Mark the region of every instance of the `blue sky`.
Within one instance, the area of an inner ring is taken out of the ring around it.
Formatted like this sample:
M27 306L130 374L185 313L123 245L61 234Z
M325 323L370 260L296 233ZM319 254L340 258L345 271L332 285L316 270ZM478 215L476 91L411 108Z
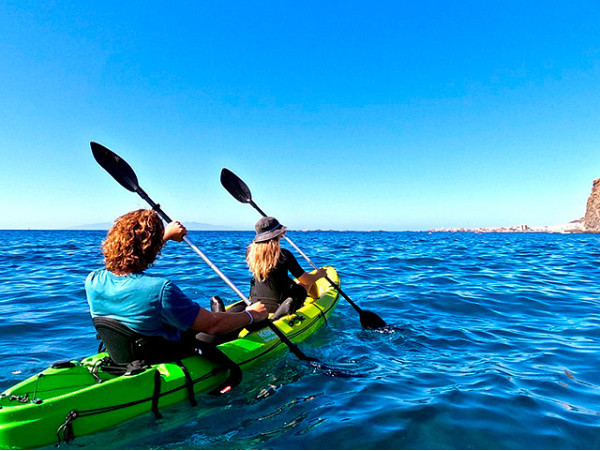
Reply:
M258 216L250 207L237 203L219 184L220 169L227 166L247 182L258 205L293 229L418 230L453 226L542 225L563 223L583 216L593 180L600 176L600 2L447 1L231 2L1 1L0 6L0 175L1 203L0 228L64 228L83 224L108 222L124 212L145 206L142 200L117 185L93 160L88 143L96 140L118 153L134 167L142 187L174 218L250 230Z

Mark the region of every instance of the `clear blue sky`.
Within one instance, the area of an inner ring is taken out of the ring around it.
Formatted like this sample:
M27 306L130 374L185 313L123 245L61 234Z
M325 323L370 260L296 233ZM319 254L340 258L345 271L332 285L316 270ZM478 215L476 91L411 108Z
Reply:
M258 214L232 199L219 183L220 168L229 167L248 183L259 206L292 228L418 230L448 226L544 225L562 223L583 216L592 181L600 175L600 2L454 1L301 1L264 1L92 2L80 1L2 1L0 5L0 228L62 228L83 224L112 221L119 214L145 206L137 196L122 189L93 160L88 142L98 141L124 157L136 171L142 187L174 218L251 230Z

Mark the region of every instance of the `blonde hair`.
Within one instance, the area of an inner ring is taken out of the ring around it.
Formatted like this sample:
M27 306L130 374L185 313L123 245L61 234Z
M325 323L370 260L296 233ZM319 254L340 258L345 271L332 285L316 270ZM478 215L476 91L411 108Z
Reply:
M267 278L271 270L275 267L279 260L281 255L281 250L279 237L268 241L255 243L253 241L248 247L246 253L246 261L255 279L260 282L264 282Z
M116 219L105 240L102 244L102 249L104 256L105 268L118 275L122 275L141 272L153 264L163 245L164 225L157 213L153 210L140 209L123 215Z

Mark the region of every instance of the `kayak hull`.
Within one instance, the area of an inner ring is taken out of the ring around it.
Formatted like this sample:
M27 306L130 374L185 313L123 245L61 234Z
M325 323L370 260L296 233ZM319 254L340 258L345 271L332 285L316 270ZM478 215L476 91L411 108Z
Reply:
M229 370L201 355L188 357L181 361L182 366L175 362L152 365L134 375L116 376L97 368L107 353L101 353L78 361L72 361L51 367L10 388L0 395L0 449L22 449L39 448L109 428L140 415L152 412L159 417L161 408L184 401L193 402L195 394L212 392L222 386L228 379ZM322 278L317 282L321 296L315 300L309 298L303 307L293 314L275 321L275 325L294 343L301 343L324 325L337 304L339 293ZM243 331L238 339L219 345L219 349L243 369L258 365L261 361L284 354L288 347L268 328L253 332ZM333 268L327 268L329 278L339 285L339 278Z

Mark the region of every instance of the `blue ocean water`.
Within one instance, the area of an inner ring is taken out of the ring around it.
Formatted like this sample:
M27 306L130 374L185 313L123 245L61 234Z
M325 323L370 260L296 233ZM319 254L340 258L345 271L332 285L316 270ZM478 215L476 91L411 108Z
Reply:
M333 377L302 362L290 354L283 359L246 372L242 384L224 397L199 396L199 408L183 403L163 410L164 419L156 420L151 413L104 432L77 439L63 449L600 449L600 236L592 235L342 232L289 232L289 236L318 264L335 266L347 294L363 308L377 313L394 327L387 334L362 330L355 311L342 298L329 324L300 346L305 353L343 370L352 377ZM98 345L87 310L83 282L88 272L103 265L99 246L106 232L72 231L0 231L0 391L60 360L95 354ZM235 299L229 288L183 243L169 243L151 272L168 276L206 308L212 295ZM253 235L249 232L191 232L190 237L241 290L247 292L249 276L243 260L245 247Z

